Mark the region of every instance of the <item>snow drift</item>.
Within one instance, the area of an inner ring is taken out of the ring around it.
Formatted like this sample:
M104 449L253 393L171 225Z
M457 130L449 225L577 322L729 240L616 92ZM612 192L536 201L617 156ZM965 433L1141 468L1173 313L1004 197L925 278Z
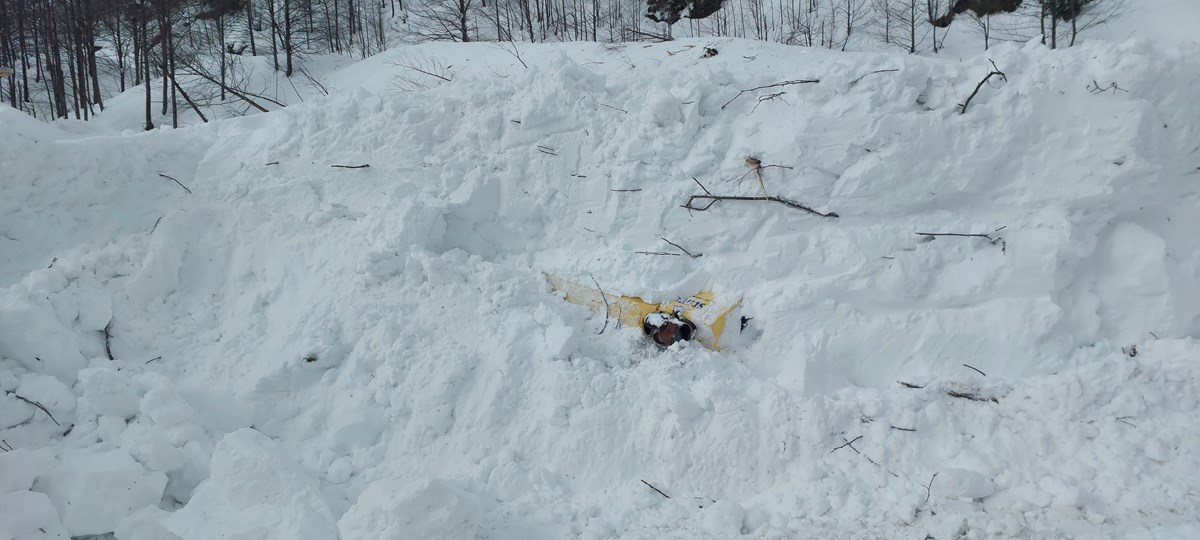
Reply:
M377 57L334 74L350 92L259 116L149 133L67 133L0 109L0 167L11 178L0 189L0 390L0 438L18 450L1 456L0 530L27 539L40 529L78 535L115 531L118 538L591 538L868 537L1187 536L1197 532L1197 356L1200 333L1200 250L1198 201L1200 49L1131 42L1048 51L1039 45L1005 45L962 63L909 56L835 53L732 40L611 47L584 44L521 47L526 70L509 53L485 44L412 48L453 67L453 81L416 92L394 88L410 71ZM657 300L706 288L744 296L751 320L747 342L721 354L685 344L664 351L552 295L542 271L594 280L605 289ZM695 193L755 195L762 189L841 216L832 220L770 203L724 201L701 213L679 207ZM960 106L992 65L1007 73L983 86L962 115ZM740 90L809 77L821 81L745 93ZM703 256L646 255L637 251L674 253L664 238ZM744 162L750 156L764 163L762 185ZM1122 91L1091 91L1114 81Z

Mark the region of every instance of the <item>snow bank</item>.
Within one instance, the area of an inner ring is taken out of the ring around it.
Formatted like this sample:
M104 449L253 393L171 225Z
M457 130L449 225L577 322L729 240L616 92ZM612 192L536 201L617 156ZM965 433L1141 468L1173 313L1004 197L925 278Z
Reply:
M367 538L427 536L699 538L822 536L1106 537L1196 532L1199 455L1193 452L1200 343L1200 218L1195 184L1200 49L1164 49L1144 42L1094 43L1064 51L1008 43L967 61L794 49L733 39L612 47L578 44L523 47L527 70L505 52L485 45L424 46L455 69L452 83L411 93L388 88L398 72L385 55L348 68L334 82L363 89L269 114L160 133L74 138L21 124L0 133L0 155L26 181L0 185L5 258L0 276L0 440L41 453L34 491L44 491L72 535L116 531L118 538ZM662 350L553 295L541 273L552 272L655 301L704 288L745 298L748 332L723 354L688 345ZM842 216L828 220L781 205L726 200L703 212L679 208L694 193L757 195L763 189ZM811 76L821 82L780 87L774 100L738 90ZM960 106L991 67L988 57L1008 74L983 86L964 115ZM94 501L72 488L122 489L125 494ZM23 392L44 404L63 426L16 397ZM1095 82L1118 81L1129 92L1092 93ZM760 182L746 158L768 163ZM702 256L675 255L667 240Z

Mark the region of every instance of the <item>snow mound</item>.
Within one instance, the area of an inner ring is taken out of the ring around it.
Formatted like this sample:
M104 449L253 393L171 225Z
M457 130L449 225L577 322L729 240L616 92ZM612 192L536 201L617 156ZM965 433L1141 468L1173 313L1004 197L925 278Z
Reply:
M35 491L45 491L71 535L117 532L118 538L370 538L426 536L697 538L760 537L1099 537L1197 532L1200 455L1192 451L1200 376L1200 218L1198 206L1200 47L1097 42L1061 51L1007 43L963 62L885 54L845 54L723 39L609 47L575 44L522 47L527 70L505 51L484 45L423 46L455 67L451 83L407 93L387 83L406 74L383 54L333 76L355 90L263 115L156 133L77 137L20 122L0 133L0 156L22 180L0 185L0 389L0 441L37 452ZM745 297L747 332L722 354L686 344L665 351L552 293L544 271L655 301L704 290ZM689 196L707 192L752 197L765 191L841 217L824 217L767 201L721 201L704 211L680 208ZM123 486L127 494L96 500L77 493ZM964 103L993 65L1005 70ZM740 93L744 89L809 78L818 81ZM1088 87L1115 81L1128 92L1094 92Z

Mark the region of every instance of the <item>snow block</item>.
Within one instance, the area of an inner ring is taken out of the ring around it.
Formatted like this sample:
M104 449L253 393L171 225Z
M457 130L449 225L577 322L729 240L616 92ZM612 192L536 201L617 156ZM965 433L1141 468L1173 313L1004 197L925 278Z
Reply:
M157 507L148 506L121 521L114 533L119 540L179 540L179 537L165 528L162 523L171 514Z
M75 382L78 371L86 366L86 361L80 352L73 333L60 323L49 303L45 301L33 301L10 290L0 292L0 357L7 357L19 361L30 371L52 375L69 385Z
M105 367L98 367L85 369L79 372L79 377L82 394L81 400L94 412L100 415L109 415L126 419L131 418L136 415L139 410L139 394L128 377L113 369Z
M16 450L0 453L0 494L18 491L29 490L34 483L36 466L33 454L26 449L16 449Z
M20 385L15 393L22 398L39 403L52 413L61 416L74 410L76 405L76 399L70 388L55 377L44 375L30 375L23 378Z
M995 492L995 487L992 481L980 473L975 471L957 468L943 468L936 478L935 491L946 497L953 498L980 499L990 496Z
M35 488L48 496L58 510L71 536L111 533L124 518L147 506L160 502L168 478L162 473L148 471L125 451L115 450L103 453L80 455L66 460L57 468L36 483Z
M45 494L31 491L17 491L0 495L0 538L15 540L30 540L67 539L71 537L60 521L58 514L50 500Z
M334 515L321 495L317 479L300 467L268 437L252 429L245 428L227 435L216 445L211 464L211 476L198 487L188 504L163 521L165 528L183 540L206 540L217 538L228 540L325 540L337 537Z

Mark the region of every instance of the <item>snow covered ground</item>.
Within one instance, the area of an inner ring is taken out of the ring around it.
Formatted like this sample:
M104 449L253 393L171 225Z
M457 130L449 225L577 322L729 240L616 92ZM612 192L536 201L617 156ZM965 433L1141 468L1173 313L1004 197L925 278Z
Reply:
M495 45L426 45L381 55L330 74L336 93L265 114L173 130L118 133L75 123L46 125L5 107L0 118L0 442L0 538L56 538L114 533L120 540L500 538L1193 538L1200 533L1200 364L1200 44L1092 42L1066 50L1008 43L966 60L801 49L716 38L651 45L522 45L515 55ZM751 325L723 354L687 344L663 350L552 294L541 272L597 282L606 290L661 299L706 288L744 297ZM693 193L759 194L747 157L762 159L766 190L841 216L834 220L766 202L722 202L702 213L679 207ZM426 78L396 62L444 67L449 82ZM963 115L960 106L993 67L1006 73L982 86ZM674 250L663 237L702 257L638 254ZM796 78L818 81L738 93ZM918 232L985 234L990 238L922 235Z

